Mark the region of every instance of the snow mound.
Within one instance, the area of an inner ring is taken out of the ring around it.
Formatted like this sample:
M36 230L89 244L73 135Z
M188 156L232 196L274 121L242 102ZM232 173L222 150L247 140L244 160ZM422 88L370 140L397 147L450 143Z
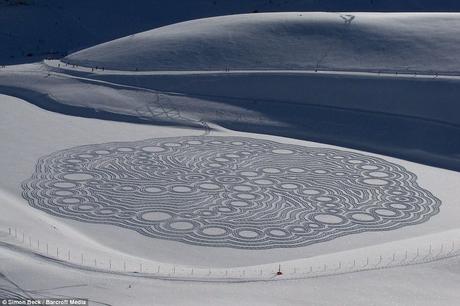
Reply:
M452 73L460 72L460 37L457 32L460 22L460 14L430 13L308 13L293 12L233 15L193 20L175 24L132 35L76 52L66 57L64 61L72 64L118 70L199 70L274 69L312 69L406 71Z

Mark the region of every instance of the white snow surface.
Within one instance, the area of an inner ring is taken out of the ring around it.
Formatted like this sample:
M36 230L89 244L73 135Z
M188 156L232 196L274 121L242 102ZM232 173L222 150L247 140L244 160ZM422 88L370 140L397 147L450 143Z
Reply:
M257 12L289 11L379 11L430 12L459 11L460 6L456 0L437 1L427 0L396 1L376 0L365 0L348 1L338 0L251 0L192 0L137 0L134 5L126 5L125 1L101 0L96 1L90 0L0 0L0 37L2 44L0 50L0 64L17 64L36 61L51 57L58 58L81 49L128 35L158 27L183 21L206 17Z
M406 71L449 73L460 73L460 39L456 32L460 22L457 14L441 13L432 14L390 13L383 14L369 13L325 13L293 12L291 13L268 13L235 15L194 20L166 26L119 39L73 53L63 60L69 63L84 66L123 70L205 70L272 69L310 69L315 68L345 70Z
M460 237L459 172L424 165L402 159L345 148L403 166L417 176L417 183L441 200L440 212L425 222L392 230L357 233L302 247L258 250L202 246L148 237L124 228L106 224L87 223L51 215L30 206L22 196L21 183L31 175L38 159L51 153L81 145L169 137L194 136L237 136L301 146L344 149L338 146L301 140L312 136L326 140L325 130L315 128L323 121L328 123L331 143L340 143L344 135L353 136L356 143L369 141L361 135L368 121L384 122L384 127L370 137L386 133L405 142L416 140L425 145L452 139L451 151L432 152L416 147L376 143L380 151L459 162L455 137L460 122L456 116L460 65L460 42L455 28L460 24L460 14L421 14L305 13L286 13L228 16L190 21L137 34L77 52L62 60L0 68L0 113L0 200L2 207L0 218L0 289L31 296L82 296L90 299L92 304L135 305L152 304L209 305L339 305L455 305L458 301ZM409 130L412 126L442 125L449 134L431 134L431 129ZM361 129L341 134L355 117L365 122ZM324 108L326 116L318 118L315 107ZM274 276L279 266L284 271L283 276ZM280 130L285 137L274 136Z

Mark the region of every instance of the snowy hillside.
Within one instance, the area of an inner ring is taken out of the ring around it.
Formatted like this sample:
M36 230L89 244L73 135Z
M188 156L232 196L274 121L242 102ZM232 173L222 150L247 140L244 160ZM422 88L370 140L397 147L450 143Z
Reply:
M96 1L90 0L0 0L0 65L31 62L47 58L58 58L81 49L128 35L183 21L206 17L259 12L294 11L358 11L409 12L432 11L445 12L460 11L460 3L455 0L434 1L428 0L395 1L379 0L354 0L350 1L334 0L231 0L195 0L191 1L175 0L135 0L126 5L126 1L100 0Z
M452 169L460 169L457 153L460 143L451 140L458 132L460 123L457 115L458 77L454 75L460 68L460 42L455 27L459 22L459 14L375 14L361 13L347 14L325 13L272 13L252 15L236 15L196 20L156 29L116 40L71 54L60 62L45 62L46 69L100 81L177 95L169 102L171 106L178 103L196 118L232 129L319 141L361 149ZM140 102L124 99L121 108L113 102L91 98L75 100L75 94L60 87L45 90L71 96L72 104L84 105L125 114L134 114ZM176 102L182 99L181 95L199 100L199 104ZM239 108L237 115L226 108L230 106ZM41 86L31 81L30 85L22 84L26 88ZM212 102L205 107L195 107L204 101ZM27 93L22 93L20 97L27 98Z
M460 25L459 16L455 14L420 14L310 13L278 13L274 14L252 14L194 20L160 28L127 37L77 52L66 57L65 62L84 66L123 70L201 70L282 69L312 69L316 68L337 70L408 71L449 73L460 72L460 36L456 35L457 29Z

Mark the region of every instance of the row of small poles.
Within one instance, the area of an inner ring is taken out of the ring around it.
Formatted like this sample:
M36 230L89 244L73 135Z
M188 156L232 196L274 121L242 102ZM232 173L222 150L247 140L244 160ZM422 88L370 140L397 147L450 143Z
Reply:
M409 256L408 250L405 251L403 259L394 252L390 261L383 265L384 259L381 254L376 262L371 263L367 256L365 264L358 264L355 258L353 264L344 266L340 261L335 267L331 267L325 264L319 270L315 269L311 265L307 272L310 274L316 272L337 272L346 269L351 269L351 271L372 269L393 266L401 266L416 263L427 262L437 258L448 258L456 255L455 245L455 241L452 241L450 247L446 248L443 242L438 251L434 251L431 242L426 252L421 253L420 248L416 248L415 255ZM41 243L38 238L36 247L39 251L43 248L47 256L56 255L57 258L66 259L70 262L72 258L70 249L64 252L56 246L55 253L52 254L48 243ZM24 244L26 243L26 235L22 231L22 241L21 241L16 228L8 227L8 235L13 237ZM122 262L122 269L118 270L124 272L144 273L148 272L140 262L138 271L128 271L126 260ZM112 259L108 259L108 264L102 265L94 258L94 268L113 270ZM176 275L176 265L166 271L161 271L161 267L159 264L156 269L156 274L164 273L172 275ZM80 264L84 265L92 262L81 252L80 260ZM280 263L274 277L285 275ZM34 248L32 237L28 236L29 248ZM246 270L240 270L240 276L246 277ZM229 271L225 269L225 277L229 277ZM210 276L213 274L210 267L207 275ZM194 269L191 268L189 275L194 275ZM261 268L258 272L260 276L264 274ZM297 268L294 268L293 273L297 274Z

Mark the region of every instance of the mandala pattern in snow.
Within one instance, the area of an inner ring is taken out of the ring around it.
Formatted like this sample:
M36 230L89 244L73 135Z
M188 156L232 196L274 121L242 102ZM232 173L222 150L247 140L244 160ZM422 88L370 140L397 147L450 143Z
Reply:
M424 222L439 211L440 201L416 183L416 176L401 166L376 157L347 151L287 144L266 140L238 137L203 136L173 138L149 139L144 141L110 143L80 146L56 152L40 159L32 177L23 183L23 195L31 206L57 216L85 222L115 225L133 230L150 237L178 241L194 245L257 249L304 246L359 232L391 230Z

